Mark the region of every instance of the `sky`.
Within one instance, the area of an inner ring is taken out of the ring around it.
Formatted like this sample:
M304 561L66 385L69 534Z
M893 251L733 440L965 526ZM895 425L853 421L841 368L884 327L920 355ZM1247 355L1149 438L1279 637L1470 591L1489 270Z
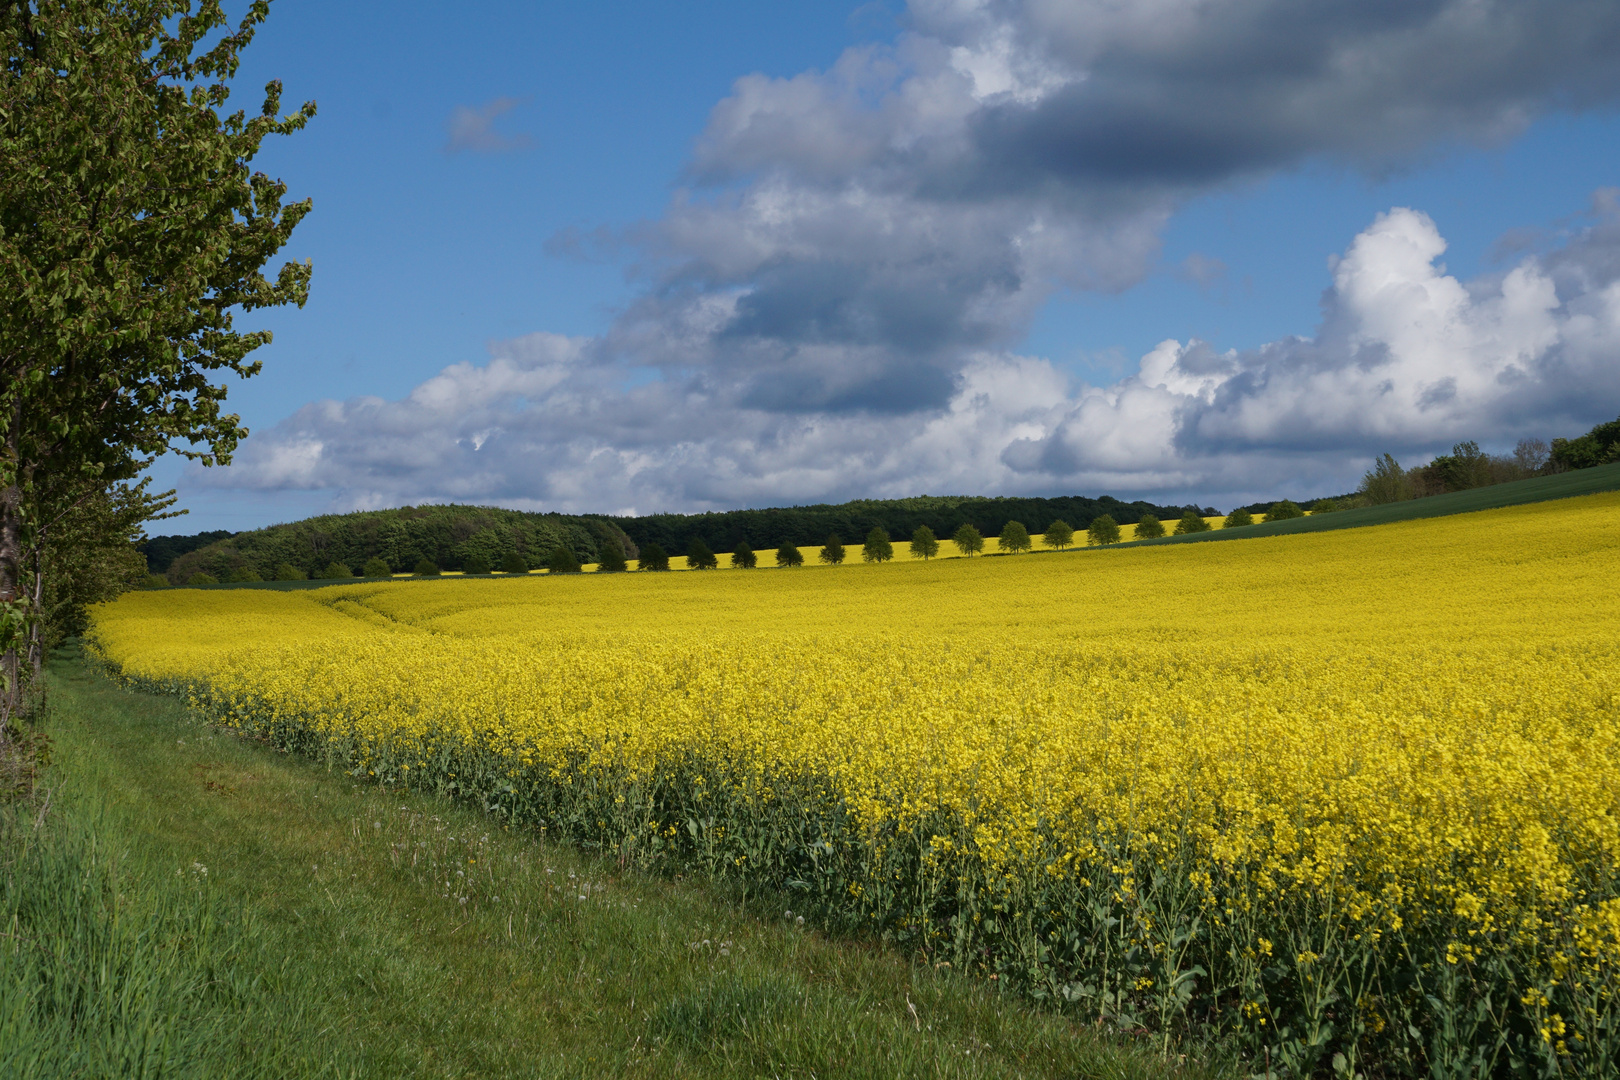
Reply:
M923 494L1087 494L1217 506L1351 491L1377 453L1416 464L1466 438L1503 452L1521 438L1571 436L1620 413L1620 12L1612 0L965 0L541 4L442 5L276 0L238 74L232 105L256 111L264 82L282 79L286 108L313 99L319 110L306 131L267 144L255 164L315 206L281 255L314 263L308 305L239 316L238 327L272 329L260 376L231 387L230 404L251 430L230 466L205 469L169 455L151 469L190 512L173 530L246 529L318 513L447 501L588 514L692 511Z

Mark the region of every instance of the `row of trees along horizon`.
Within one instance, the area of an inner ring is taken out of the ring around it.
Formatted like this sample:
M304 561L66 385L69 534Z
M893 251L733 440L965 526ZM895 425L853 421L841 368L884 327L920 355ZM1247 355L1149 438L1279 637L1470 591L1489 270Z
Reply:
M919 496L900 500L859 500L843 504L633 517L568 516L450 505L434 505L321 517L239 534L218 532L156 537L141 545L151 571L168 584L384 576L398 573L572 571L589 562L611 571L632 558L644 569L667 568L670 555L683 554L695 569L718 565L719 553L731 553L733 566L757 566L760 552L774 552L777 565L795 565L801 548L819 546L822 562L842 563L845 538L858 542L862 560L880 562L892 557L892 544L908 542L931 558L944 541L966 555L982 550L982 538L996 535L1001 551L1028 550L1029 522L1035 522L1051 547L1069 547L1068 531L1078 530L1090 545L1119 542L1119 526L1137 525L1136 538L1200 531L1215 509L1075 496L1052 498ZM1502 483L1620 460L1620 418L1575 439L1522 439L1510 454L1488 454L1470 440L1422 465L1404 469L1388 452L1377 459L1355 492L1312 500L1256 502L1233 510L1224 527L1393 502Z

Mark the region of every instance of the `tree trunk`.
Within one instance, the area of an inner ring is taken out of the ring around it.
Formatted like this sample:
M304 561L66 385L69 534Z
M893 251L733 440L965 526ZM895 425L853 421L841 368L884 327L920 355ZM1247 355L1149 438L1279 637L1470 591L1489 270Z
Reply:
M22 589L22 490L14 474L12 483L0 489L0 606L26 609L27 599ZM9 739L9 725L20 710L22 690L19 646L25 636L7 634L4 651L0 656L0 746Z

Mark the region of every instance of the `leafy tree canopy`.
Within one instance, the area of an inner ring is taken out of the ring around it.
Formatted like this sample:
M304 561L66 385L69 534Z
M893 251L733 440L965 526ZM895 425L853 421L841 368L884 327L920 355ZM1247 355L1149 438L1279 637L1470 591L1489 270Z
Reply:
M880 527L874 527L868 534L864 543L862 554L863 561L870 563L882 563L893 559L893 548L891 540L887 532Z
M925 525L921 525L916 528L909 543L911 557L929 560L938 554L939 544L937 538L931 529Z
M1092 521L1087 530L1088 543L1092 545L1105 545L1119 543L1121 535L1119 525L1111 516L1104 515Z
M835 566L840 564L846 559L846 551L839 537L834 534L829 536L820 551L818 556L821 562Z
M777 550L775 556L776 566L785 568L801 566L804 560L802 552L795 545L782 545Z
M734 568L751 569L757 566L757 557L753 550L745 543L738 545L731 555L731 564Z
M1043 535L1043 543L1047 546L1061 550L1065 549L1073 543L1074 535L1074 528L1066 521L1062 519L1056 519L1048 526Z
M1148 514L1141 517L1136 525L1135 536L1140 539L1150 539L1164 536L1166 531L1160 519L1154 515Z
M955 532L952 537L952 541L962 556L970 557L983 550L984 543L982 534L973 525L964 523Z
M1009 521L1003 528L998 539L998 545L1001 551L1013 553L1028 552L1032 547L1032 542L1026 528L1020 521Z

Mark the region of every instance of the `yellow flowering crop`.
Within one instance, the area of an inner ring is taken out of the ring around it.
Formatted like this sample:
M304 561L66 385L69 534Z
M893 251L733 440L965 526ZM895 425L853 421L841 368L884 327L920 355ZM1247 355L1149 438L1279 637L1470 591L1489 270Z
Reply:
M1620 1038L1620 592L1620 495L1611 494L1368 529L1177 546L729 573L630 574L353 584L300 592L179 590L130 594L95 612L94 647L124 678L184 690L205 713L367 775L479 799L492 811L650 863L668 859L800 894L831 923L862 924L960 969L986 971L1095 1017L1168 1031L1185 1024L1222 1030L1300 1075L1330 1068L1466 1075L1541 1068L1612 1077Z

